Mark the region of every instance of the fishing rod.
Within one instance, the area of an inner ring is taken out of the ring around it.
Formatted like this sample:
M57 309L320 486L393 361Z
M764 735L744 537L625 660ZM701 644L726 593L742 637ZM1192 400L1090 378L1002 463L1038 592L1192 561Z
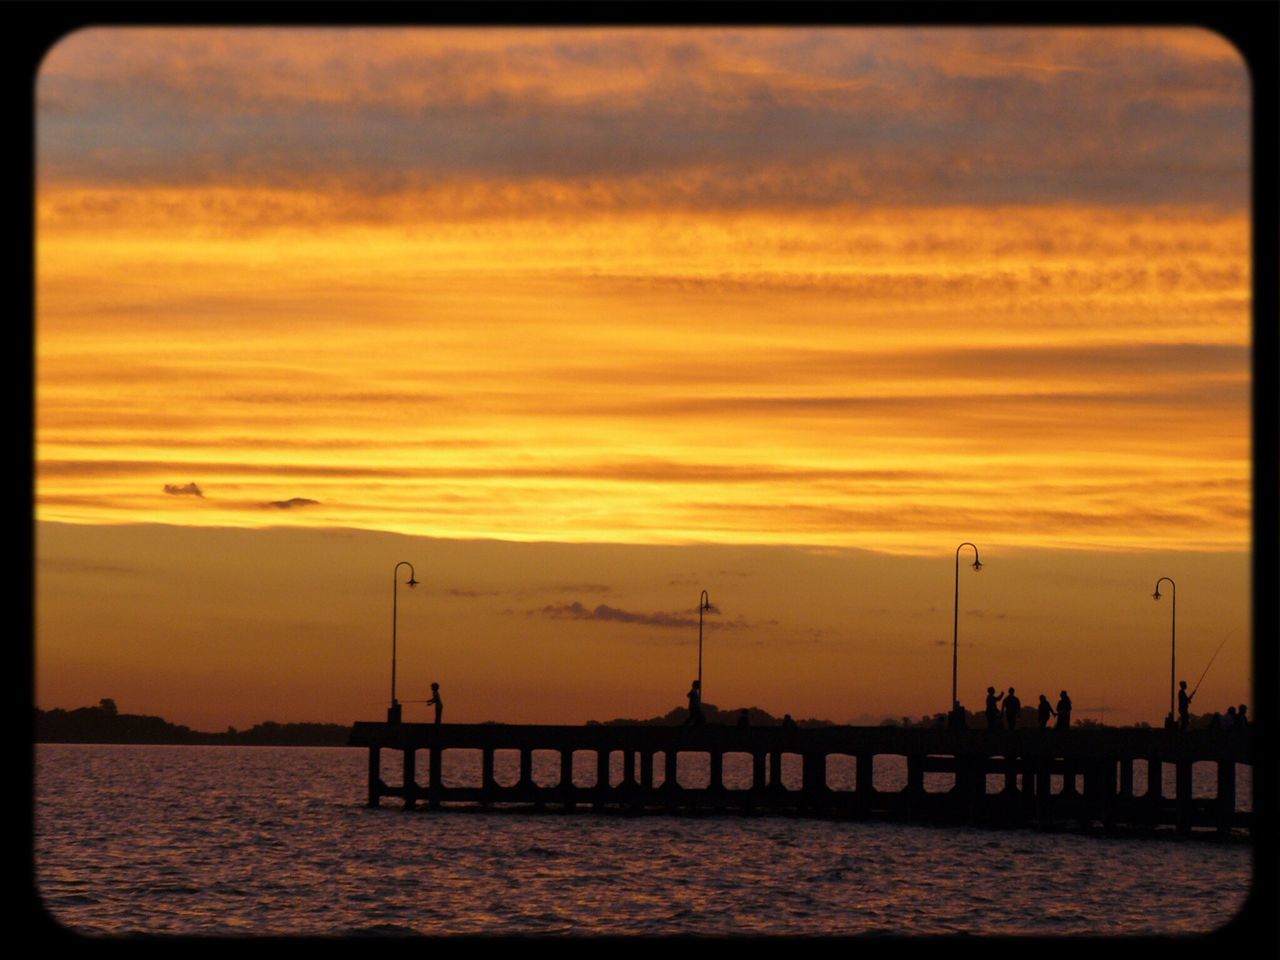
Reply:
M1193 698L1217 656L1234 631L1229 631L1209 661L1192 691L1190 695Z

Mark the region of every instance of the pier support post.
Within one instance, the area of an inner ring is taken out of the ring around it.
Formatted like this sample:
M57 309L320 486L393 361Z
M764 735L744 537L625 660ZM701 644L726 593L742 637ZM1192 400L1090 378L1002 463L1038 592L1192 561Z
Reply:
M1192 763L1187 760L1179 759L1176 763L1176 829L1181 834L1190 833L1192 817Z
M818 809L825 805L825 765L826 757L823 753L812 751L806 751L802 756L802 803L804 807L811 809Z
M987 794L987 779L988 757L971 755L967 757L957 757L957 781L963 781L964 785L960 796L961 804L957 812L960 817L970 823L982 823L988 812L991 801Z
M652 791L653 787L653 767L654 753L650 751L641 751L640 756L640 763L641 767L640 776L641 787L646 795Z
M712 748L710 752L710 781L709 785L710 789L713 793L719 793L724 790L723 777L723 751L718 748Z
M1120 785L1119 790L1121 795L1127 800L1133 799L1133 762L1132 758L1125 758L1120 761Z
M593 805L596 810L604 809L605 798L610 787L609 782L610 752L607 748L597 750L597 770L596 783L594 791L595 799Z
M1052 824L1052 784L1051 763L1049 757L1043 757L1037 761L1035 776L1035 815L1038 826L1045 830Z
M494 777L494 752L492 748L487 747L482 749L482 775L481 786L482 806L488 806L492 799L497 787Z
M411 811L416 809L417 786L415 781L416 773L416 750L411 746L407 746L403 751L403 769L404 811Z
M763 792L766 788L766 751L756 750L752 756L752 778L751 791L758 794Z
M381 792L380 763L380 747L372 745L369 749L368 766L368 792L367 807L379 807Z
M438 809L440 805L440 795L443 788L442 777L442 756L443 750L439 747L434 746L429 749L429 782L428 787L429 805L430 809Z
M575 807L574 799L575 788L572 777L573 754L572 746L560 748L560 780L557 789L564 806L565 811L572 811Z
M1110 758L1099 761L1098 789L1100 793L1103 827L1108 832L1114 832L1116 825L1116 817L1117 795L1116 789L1117 777L1117 761Z
M1001 792L1006 795L1011 795L1017 792L1017 756L1012 754L1004 757L1004 785Z
M674 811L677 805L677 796L680 789L677 774L677 750L669 749L664 752L664 782L663 789L666 796L668 809Z
M782 795L784 788L782 780L782 754L781 750L774 750L769 754L770 778L770 790L778 795Z
M1024 758L1020 761L1019 768L1021 779L1020 787L1021 795L1021 815L1024 821L1033 820L1035 816L1036 802L1035 776L1036 764L1032 758Z
M521 748L520 753L520 763L519 786L524 789L529 789L533 787L532 768L532 748Z
M868 753L859 753L855 759L855 807L859 814L864 816L871 812L874 802L875 789L874 784L874 754Z
M906 818L911 820L919 810L924 791L923 786L923 758L919 755L908 755L907 760L907 778L903 793Z
M1219 759L1217 763L1217 794L1215 805L1217 816L1217 829L1220 835L1229 835L1233 826L1236 801L1236 772L1234 759Z
M1160 821L1162 813L1163 799L1163 777L1162 760L1157 757L1149 757L1147 761L1147 789L1144 799L1145 817L1149 825L1154 828Z
M1076 786L1077 766L1070 760L1064 758L1061 763L1062 788L1057 796L1055 805L1060 816L1070 819L1074 818L1078 819L1082 816L1083 806L1081 795Z

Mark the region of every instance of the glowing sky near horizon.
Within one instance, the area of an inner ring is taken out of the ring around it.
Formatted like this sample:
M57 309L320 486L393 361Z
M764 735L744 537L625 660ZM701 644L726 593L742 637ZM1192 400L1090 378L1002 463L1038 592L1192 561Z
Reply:
M1221 37L1195 29L111 29L72 33L47 55L37 82L36 518L61 524L348 528L439 538L568 543L848 548L945 557L961 539L1009 548L1240 554L1250 540L1249 79L1243 62Z

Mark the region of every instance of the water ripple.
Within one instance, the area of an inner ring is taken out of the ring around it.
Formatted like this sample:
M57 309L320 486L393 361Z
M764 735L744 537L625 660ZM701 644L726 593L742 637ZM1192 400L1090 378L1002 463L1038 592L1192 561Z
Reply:
M363 808L364 750L41 745L37 750L35 859L37 885L46 908L57 921L85 934L172 933L211 935L289 934L388 937L427 934L639 934L748 935L773 934L1114 934L1207 932L1230 919L1243 902L1251 879L1249 849L1230 845L1156 843L1065 834L1037 834L776 818L462 815Z

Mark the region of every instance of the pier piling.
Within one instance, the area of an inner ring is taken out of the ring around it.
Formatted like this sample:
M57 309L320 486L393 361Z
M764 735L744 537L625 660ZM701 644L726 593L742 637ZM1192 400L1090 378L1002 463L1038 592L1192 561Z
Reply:
M867 727L782 728L610 726L473 725L363 722L354 724L348 743L368 749L367 806L378 807L383 796L401 797L404 809L474 806L496 810L590 807L593 811L787 813L829 817L884 818L1009 826L1031 823L1044 830L1066 821L1104 830L1170 828L1183 835L1202 829L1219 836L1252 829L1252 815L1236 810L1236 764L1251 764L1248 734L1236 732L1129 729L1002 731ZM444 784L442 776L444 750L477 750L480 755L479 783ZM905 757L905 781L898 791L876 789L874 773L878 757ZM1216 763L1216 797L1198 801L1191 796L1194 763ZM534 777L534 751L547 751L560 756L557 784L540 786ZM705 757L709 776L704 787L680 783L680 755ZM725 783L725 754L749 758L750 780L738 786ZM381 773L381 751L389 749L402 751L401 784L386 784ZM834 754L853 759L852 784L828 784L828 761ZM519 774L504 785L495 778L496 751L517 753ZM595 782L579 786L573 779L575 752L595 756ZM1160 776L1165 762L1176 765L1173 803L1164 802ZM799 783L789 789L783 779L784 753L799 760ZM1134 760L1147 761L1146 795L1134 797ZM951 789L929 793L925 775L951 774ZM418 749L427 751L427 784L416 781ZM620 752L620 778L611 783L611 759ZM988 774L1001 778L998 791L987 793ZM659 754L665 775L655 783Z

